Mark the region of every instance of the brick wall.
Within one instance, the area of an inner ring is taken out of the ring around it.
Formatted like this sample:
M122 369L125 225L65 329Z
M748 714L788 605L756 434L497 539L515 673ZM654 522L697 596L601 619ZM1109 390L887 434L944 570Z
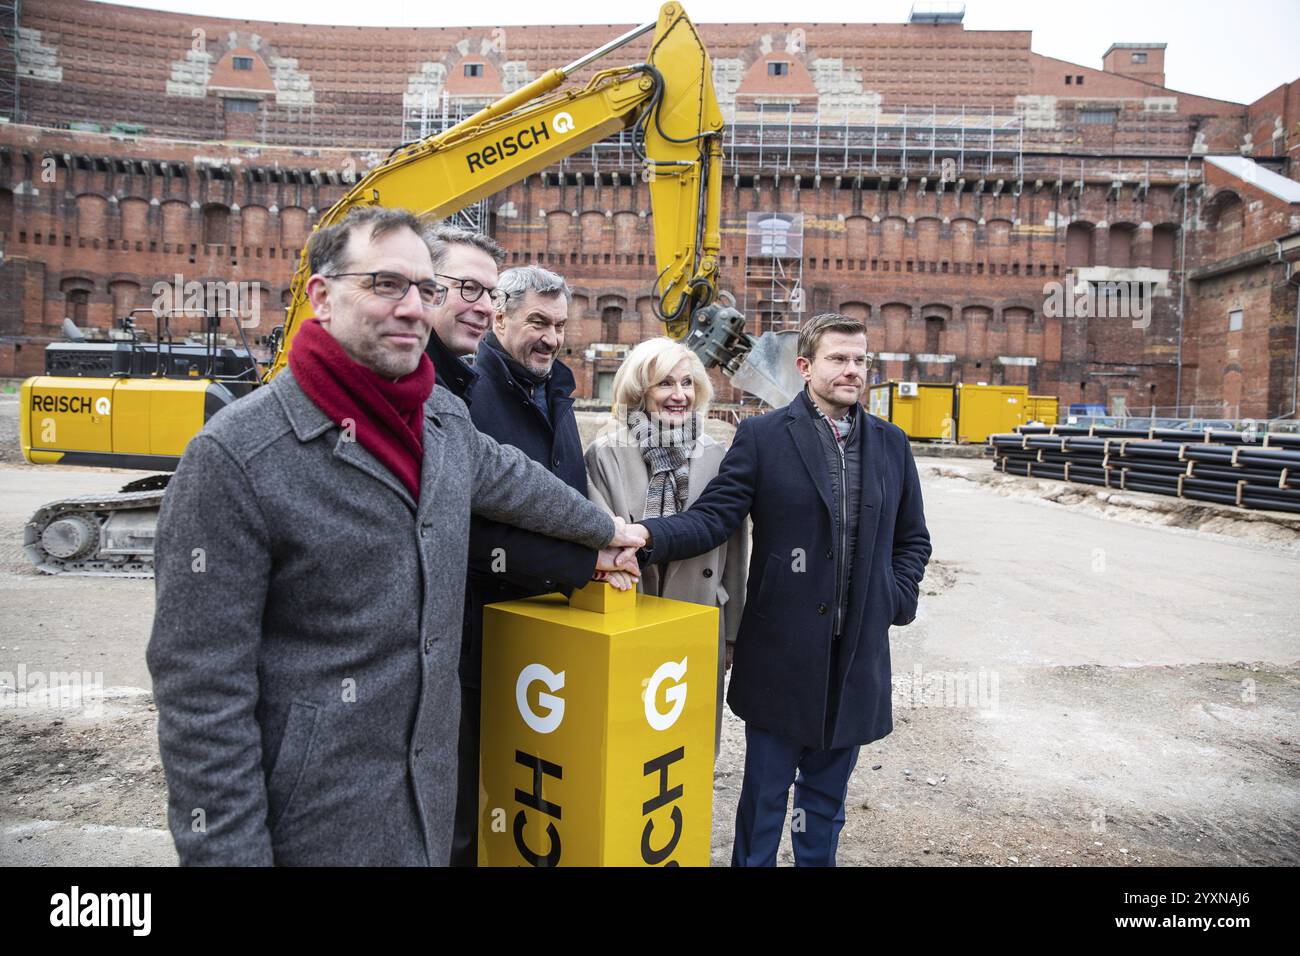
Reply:
M817 169L809 157L764 157L744 144L729 158L723 200L723 285L748 302L753 331L797 319L746 276L761 263L745 259L746 214L760 210L803 213L802 281L809 313L832 309L863 317L886 377L1019 383L1068 402L1125 399L1130 407L1232 401L1247 415L1276 414L1287 394L1295 293L1279 277L1283 266L1250 260L1249 252L1300 228L1295 209L1187 157L1198 135L1210 152L1236 152L1249 131L1257 147L1280 115L1288 145L1300 120L1300 80L1248 106L1174 92L1144 81L1033 54L1027 31L967 31L958 26L734 24L701 27L719 72L736 80L720 97L792 95L859 111L947 101L1021 117L1025 124L1024 177L959 168L952 183L849 166ZM401 135L401 96L413 88L490 96L615 37L623 27L520 27L417 31L303 26L196 18L67 0L51 0L22 14L62 66L23 86L38 126L0 125L0 375L39 372L42 347L74 311L99 328L152 301L154 284L182 277L257 282L264 297L261 337L276 323L310 225L348 189L347 170L363 171L381 159ZM631 344L663 331L649 296L655 276L648 191L628 153L620 163L580 156L493 197L493 229L513 265L537 261L566 275L575 291L566 354L585 397L618 360L586 355L592 344ZM1150 320L1048 315L1050 296L1081 281L1154 283ZM141 123L151 135L114 136L47 128L74 119ZM1241 333L1226 334L1225 310L1235 302L1250 316ZM229 112L223 99L261 97L256 112ZM1114 124L1085 123L1082 113L1112 107ZM1295 163L1279 157L1269 167L1295 176ZM253 57L253 70L234 70L235 55ZM1176 395L1179 329L1185 368ZM719 401L741 397L719 378ZM1183 284L1183 258L1189 269L1211 271ZM784 75L768 71L774 60L792 64ZM463 65L481 62L483 73L470 77ZM1213 272L1243 254L1239 268Z

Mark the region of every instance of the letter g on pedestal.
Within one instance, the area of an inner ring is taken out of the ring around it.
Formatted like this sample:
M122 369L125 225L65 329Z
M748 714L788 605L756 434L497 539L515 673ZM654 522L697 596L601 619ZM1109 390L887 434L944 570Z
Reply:
M649 680L644 695L645 716L652 729L659 731L667 730L675 724L684 709L687 692L687 685L683 680L686 674L688 657L679 662L668 661L659 666ZM658 688L667 679L674 681L674 686L668 688L663 695L670 706L667 712L661 712L657 706Z
M516 703L521 717L529 728L540 734L548 734L560 727L564 714L564 699L554 695L565 686L565 671L556 673L542 663L533 663L522 668L516 683ZM541 681L551 693L538 692L538 706L545 709L546 713L538 714L532 707L528 699L528 688L536 681Z

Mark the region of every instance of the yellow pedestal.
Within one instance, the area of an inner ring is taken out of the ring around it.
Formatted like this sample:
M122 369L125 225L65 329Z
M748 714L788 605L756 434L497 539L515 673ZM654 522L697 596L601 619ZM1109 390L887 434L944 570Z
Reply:
M478 857L480 866L587 866L708 865L710 852L718 619L716 608L631 593L619 594L605 583L593 583L575 594L572 607L560 594L487 606L485 610L481 712L482 717Z

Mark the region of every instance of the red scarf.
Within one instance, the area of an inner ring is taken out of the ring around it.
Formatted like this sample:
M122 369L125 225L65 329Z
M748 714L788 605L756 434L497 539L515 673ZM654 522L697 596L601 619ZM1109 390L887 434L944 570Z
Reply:
M393 382L353 360L318 319L310 319L297 332L287 361L304 393L341 429L348 418L354 423L355 438L402 482L415 500L419 500L422 448L423 406L434 388L435 370L427 354L423 354L415 371Z

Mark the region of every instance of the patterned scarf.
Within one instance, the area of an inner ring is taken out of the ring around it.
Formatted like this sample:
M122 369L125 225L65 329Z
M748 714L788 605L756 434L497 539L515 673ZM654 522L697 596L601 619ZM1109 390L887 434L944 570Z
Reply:
M841 418L832 419L823 412L810 395L807 387L805 385L804 396L808 404L817 415L830 429L832 434L841 445L847 441L855 421L854 412L854 407L850 407Z
M693 414L679 427L668 426L658 416L650 417L640 410L628 413L627 421L630 441L639 444L650 476L643 515L644 518L666 517L685 510L688 491L689 461L700 428L699 415Z

